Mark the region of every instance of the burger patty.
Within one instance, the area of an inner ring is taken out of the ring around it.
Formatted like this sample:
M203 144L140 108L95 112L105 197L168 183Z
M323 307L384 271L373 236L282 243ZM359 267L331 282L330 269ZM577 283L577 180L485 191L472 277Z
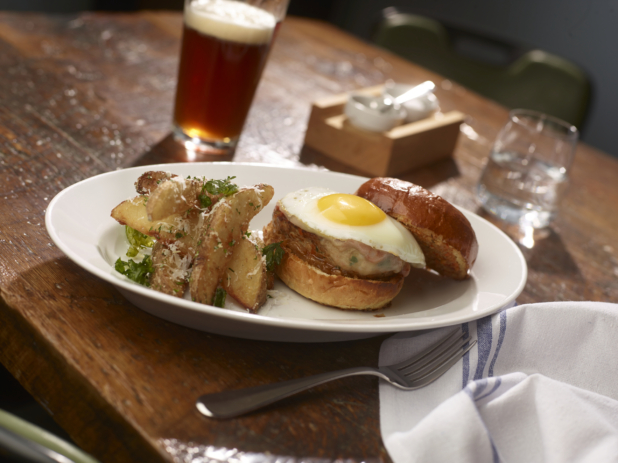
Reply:
M272 220L266 231L269 242L280 242L284 251L292 253L313 266L328 274L335 275L341 275L352 278L379 280L385 280L399 273L405 276L410 272L410 265L392 254L372 248L357 241L351 240L341 240L323 237L304 230L293 224L277 206L274 211Z

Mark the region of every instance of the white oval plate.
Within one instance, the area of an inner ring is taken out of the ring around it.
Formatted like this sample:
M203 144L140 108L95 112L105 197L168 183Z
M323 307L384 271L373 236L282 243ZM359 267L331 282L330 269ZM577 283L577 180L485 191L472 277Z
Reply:
M308 186L328 187L340 192L353 193L367 178L331 172L295 169L257 164L225 163L183 163L139 167L116 171L89 178L63 190L52 200L46 212L46 227L53 241L75 263L102 279L115 285L126 298L142 310L175 323L208 332L249 339L291 342L325 342L367 338L385 333L428 329L456 324L480 318L493 313L514 300L523 290L527 276L527 267L522 254L513 241L489 222L466 210L462 210L473 226L479 242L479 254L469 279L465 281L448 280L423 270L413 270L400 293L389 308L375 312L345 311L319 305L297 294L278 281L275 294L257 315L247 313L228 296L225 310L166 295L134 283L114 270L113 265L119 256L126 260L125 253L128 246L123 227L110 217L111 210L122 201L135 196L134 183L141 174L149 170L162 170L185 176L190 175L218 179L236 175L235 181L239 186L266 183L275 187L275 198L251 223L251 229L257 230L269 223L276 201L289 192Z

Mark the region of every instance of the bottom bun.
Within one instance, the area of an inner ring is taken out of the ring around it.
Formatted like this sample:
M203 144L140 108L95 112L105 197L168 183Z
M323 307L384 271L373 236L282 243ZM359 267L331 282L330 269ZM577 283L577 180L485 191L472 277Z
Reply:
M286 252L281 262L276 269L277 276L289 287L305 297L321 304L348 310L376 310L388 306L392 300L400 291L403 285L403 276L398 274L386 280L368 280L351 278L340 275L330 275L310 265L292 253Z

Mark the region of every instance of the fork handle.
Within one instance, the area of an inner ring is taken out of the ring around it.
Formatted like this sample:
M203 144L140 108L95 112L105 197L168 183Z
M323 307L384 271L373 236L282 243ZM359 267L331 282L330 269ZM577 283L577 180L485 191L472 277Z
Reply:
M367 374L384 377L377 369L369 367L356 367L352 368L319 374L312 376L249 388L235 390L203 395L198 398L196 405L199 411L206 416L214 418L232 418L255 410L310 388L333 380L351 376Z

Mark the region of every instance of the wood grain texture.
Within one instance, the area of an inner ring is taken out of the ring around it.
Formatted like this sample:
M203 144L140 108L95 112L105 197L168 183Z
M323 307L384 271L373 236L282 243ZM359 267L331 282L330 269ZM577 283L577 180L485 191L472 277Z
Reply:
M282 344L234 339L195 331L149 316L126 301L115 289L74 265L51 243L44 226L44 212L51 198L65 187L91 176L127 166L186 160L186 154L169 136L181 25L180 13L144 13L132 14L85 13L73 16L14 13L0 13L0 274L0 360L47 409L81 446L104 462L173 461L180 445L192 444L263 454L332 459L389 460L380 438L377 379L358 377L328 384L259 413L228 421L209 421L196 412L193 401L201 393L288 379L338 368L376 363L382 338L329 344ZM458 110L467 115L454 157L400 176L434 191L452 202L480 213L473 191L491 143L507 116L504 108L420 68L323 23L289 17L281 29L236 153L228 159L287 165L312 163L347 172L355 172L301 145L312 102L326 96L382 83L388 78L411 84L433 79L443 111ZM578 147L570 189L555 223L528 248L522 247L531 272L520 303L556 300L599 300L618 302L618 217L614 212L618 199L618 161L583 144ZM517 240L519 232L500 225Z

